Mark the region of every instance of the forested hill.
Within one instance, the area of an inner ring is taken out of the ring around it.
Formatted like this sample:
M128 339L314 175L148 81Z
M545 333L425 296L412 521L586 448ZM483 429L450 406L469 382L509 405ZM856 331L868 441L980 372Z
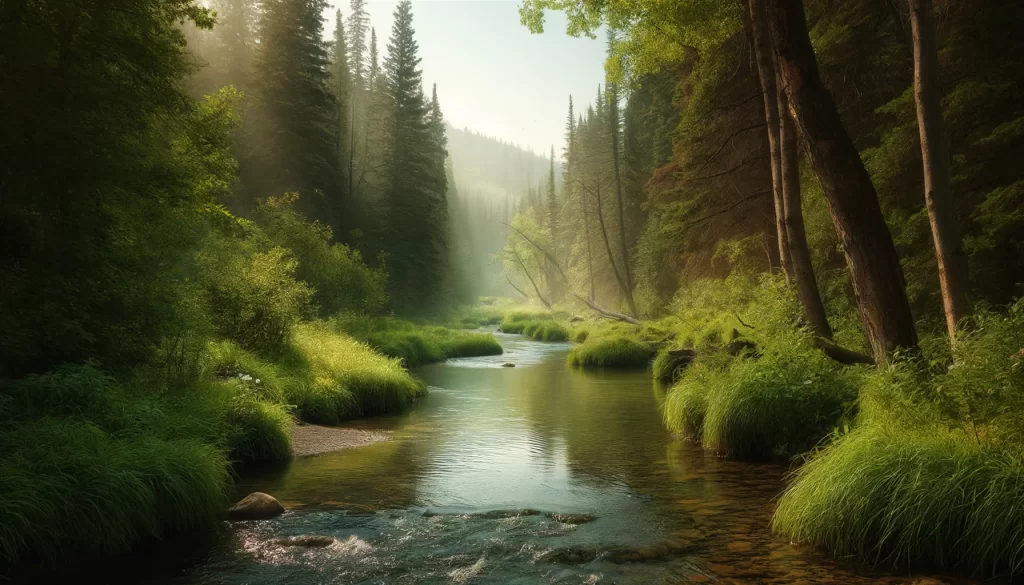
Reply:
M528 194L530 189L538 190L538 185L548 177L549 165L548 153L536 154L515 144L474 132L470 129L458 129L448 124L446 132L448 140L447 149L452 159L455 182L464 196L479 196L503 204L507 195L513 201ZM555 171L560 174L560 164Z

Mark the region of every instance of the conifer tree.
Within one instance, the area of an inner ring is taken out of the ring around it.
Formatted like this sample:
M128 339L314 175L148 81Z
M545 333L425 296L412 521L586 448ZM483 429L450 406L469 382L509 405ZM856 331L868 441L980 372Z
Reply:
M341 177L339 153L337 103L331 89L327 43L322 39L323 20L321 14L328 4L325 0L265 0L260 29L260 43L254 83L259 110L258 153L250 168L248 185L252 194L259 198L295 190L300 194L300 208L307 216L337 226L341 207Z
M443 137L443 125L438 107L436 119L423 96L417 43L413 35L411 1L402 0L395 10L393 27L384 64L384 88L391 106L390 133L386 151L387 211L390 230L386 247L391 278L392 298L397 309L408 313L436 307L436 298L424 298L424 291L437 292L437 284L443 282L447 253L445 242L447 212L445 200L443 159L438 155L444 148L433 131L432 122L438 123Z
M350 0L350 14L346 25L349 37L348 48L352 82L355 89L354 93L360 92L366 87L367 75L367 30L369 26L369 17L365 9L365 0Z
M354 121L355 117L352 105L352 87L347 52L344 24L340 10L336 10L336 23L331 53L330 75L331 89L337 102L338 142L339 164L342 184L346 185L346 192L351 196L352 188Z

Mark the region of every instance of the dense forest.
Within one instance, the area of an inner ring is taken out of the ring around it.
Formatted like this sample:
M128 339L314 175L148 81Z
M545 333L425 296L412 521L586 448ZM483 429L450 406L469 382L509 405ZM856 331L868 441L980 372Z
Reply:
M568 369L652 368L663 432L731 461L769 461L793 468L769 520L774 535L868 565L1011 576L1024 570L1024 171L1024 12L1014 0L639 0L633 1L523 0L520 24L539 34L550 11L564 12L568 34L606 40L606 75L589 95L564 96L563 143L541 153L446 122L441 105L446 87L425 87L411 0L397 2L390 32L373 29L365 0L337 9L324 0L9 0L0 7L0 436L0 574L57 566L69 557L125 553L147 543L211 529L223 515L245 466L291 459L294 428L402 412L428 392L412 367L453 358L501 355L506 334L564 343Z

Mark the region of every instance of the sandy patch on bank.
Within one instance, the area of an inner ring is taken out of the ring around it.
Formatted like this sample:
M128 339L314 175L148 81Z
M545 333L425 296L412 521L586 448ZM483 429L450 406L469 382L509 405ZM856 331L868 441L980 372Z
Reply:
M336 427L329 427L309 424L293 425L291 434L293 455L298 456L310 456L345 449L363 446L391 439L391 433L386 431L366 430Z

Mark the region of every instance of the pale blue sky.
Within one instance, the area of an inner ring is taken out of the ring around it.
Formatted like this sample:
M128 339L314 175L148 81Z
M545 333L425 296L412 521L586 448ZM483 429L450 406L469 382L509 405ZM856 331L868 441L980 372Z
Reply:
M558 157L563 147L563 131L570 93L578 109L592 101L604 79L605 42L603 31L595 40L569 37L565 32L565 19L561 13L548 14L544 35L533 35L519 22L518 2L505 0L413 0L414 27L419 45L425 90L429 94L431 84L437 82L439 98L446 119L456 127L466 127L546 154L553 143ZM382 60L391 31L392 15L397 3L383 0L368 0L367 8L376 31ZM347 0L335 0L334 6L340 8L345 19L349 13ZM326 23L328 35L334 30L333 7Z

